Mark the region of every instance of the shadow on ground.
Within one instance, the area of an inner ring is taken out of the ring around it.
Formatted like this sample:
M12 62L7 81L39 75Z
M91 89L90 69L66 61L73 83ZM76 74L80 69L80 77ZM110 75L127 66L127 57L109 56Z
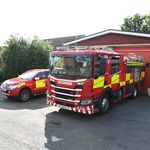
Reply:
M33 110L42 108L47 107L46 100L46 96L44 95L40 96L36 96L31 99L30 100L26 102L22 102L16 99L12 99L8 98L5 96L1 94L0 95L0 108L5 109L12 110L25 109L29 109Z
M80 149L85 150L96 149L119 150L128 149L145 150L146 147L150 147L149 141L150 135L147 131L150 127L150 98L146 96L140 96L135 100L126 100L114 106L112 110L107 114L103 116L89 115L83 115L78 113L62 110L58 112L50 113L46 115L45 130L45 136L47 140L45 147L50 150L75 150Z
M65 110L61 110L58 112L51 113L46 115L45 132L46 140L47 138L47 143L45 143L45 147L50 150L52 149L55 150L69 150L73 149L70 147L74 146L77 141L77 140L81 140L83 133L82 131L82 134L80 130L84 125L86 129L86 127L88 123L93 121L93 126L94 124L94 120L96 120L97 116L89 115L83 115L78 113L72 112ZM100 119L99 116L98 118ZM73 145L71 144L74 143ZM76 149L78 149L77 147Z

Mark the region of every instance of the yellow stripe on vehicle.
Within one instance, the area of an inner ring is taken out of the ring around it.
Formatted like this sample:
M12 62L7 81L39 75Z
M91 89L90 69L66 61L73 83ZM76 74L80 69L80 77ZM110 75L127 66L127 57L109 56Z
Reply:
M125 81L121 81L123 82L120 82L120 86L124 86L125 85Z
M146 64L142 62L129 62L128 61L127 66L145 66Z
M19 83L18 88L20 88L20 87L25 85L25 82L21 82L23 83Z
M95 79L94 80L93 88L99 88L104 86L104 77L97 77L99 78Z
M130 83L133 83L133 79L132 80L131 78Z
M111 87L111 84L104 86L104 89L108 87L112 88Z
M39 80L37 81L36 82L36 88L42 88L46 86L45 81L46 80Z
M142 78L146 77L145 76L145 72L142 72L141 75Z
M127 73L126 76L126 81L129 81L130 79L131 74L129 73Z
M111 78L111 84L119 83L119 74L115 75L114 74Z

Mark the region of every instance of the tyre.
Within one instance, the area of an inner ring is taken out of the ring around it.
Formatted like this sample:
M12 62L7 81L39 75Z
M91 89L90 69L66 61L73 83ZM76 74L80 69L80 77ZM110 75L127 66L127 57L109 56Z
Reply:
M29 89L23 89L20 94L19 96L19 100L23 101L24 102L28 101L31 97L31 93Z
M122 99L123 92L121 88L118 92L118 101L121 101Z
M110 110L111 102L110 95L106 93L101 97L103 98L100 98L99 105L99 110L98 114L100 115L104 115L105 114Z
M13 99L13 97L9 96L6 97L9 99Z
M134 87L132 98L135 99L136 98L138 94L138 90L137 87Z

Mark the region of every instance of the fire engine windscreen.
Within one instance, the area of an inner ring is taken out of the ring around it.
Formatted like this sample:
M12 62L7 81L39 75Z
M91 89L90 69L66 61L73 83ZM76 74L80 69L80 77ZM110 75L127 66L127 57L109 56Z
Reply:
M55 77L71 79L88 78L90 78L92 74L93 56L94 55L87 54L89 55L82 54L78 55L66 54L61 55L57 54L51 54L50 57L50 74Z

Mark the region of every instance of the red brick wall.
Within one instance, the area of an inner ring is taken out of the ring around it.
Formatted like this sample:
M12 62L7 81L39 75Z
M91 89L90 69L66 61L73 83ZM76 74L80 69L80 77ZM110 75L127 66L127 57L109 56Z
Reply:
M91 39L90 39L83 41L79 42L73 45L85 46L83 45L104 45L119 44L137 44L150 43L150 38L143 38L145 37L132 36L126 35L116 34L111 33L106 35L101 36Z

